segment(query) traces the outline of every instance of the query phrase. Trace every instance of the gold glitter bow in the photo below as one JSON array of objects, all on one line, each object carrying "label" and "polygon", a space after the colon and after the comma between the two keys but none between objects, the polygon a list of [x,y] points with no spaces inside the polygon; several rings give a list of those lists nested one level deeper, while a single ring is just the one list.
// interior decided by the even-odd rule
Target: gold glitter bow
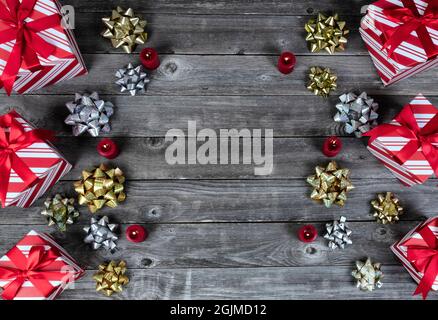
[{"label": "gold glitter bow", "polygon": [[49,226],[56,225],[62,233],[66,230],[68,224],[73,224],[80,214],[78,210],[74,206],[75,199],[71,198],[63,198],[60,194],[56,194],[54,198],[47,198],[44,204],[45,209],[41,213],[42,215],[47,217],[48,223]]},{"label": "gold glitter bow", "polygon": [[347,193],[354,188],[349,178],[350,169],[338,168],[336,161],[331,161],[326,168],[319,166],[315,167],[316,174],[308,177],[307,181],[314,189],[312,192],[310,198],[318,202],[322,202],[328,209],[332,204],[336,204],[340,206],[344,205],[347,198]]},{"label": "gold glitter bow", "polygon": [[333,16],[326,16],[321,13],[318,13],[317,17],[309,20],[305,25],[305,29],[307,33],[306,40],[309,44],[309,50],[313,53],[321,51],[319,50],[324,50],[331,54],[336,52],[345,50],[345,44],[348,42],[346,37],[349,33],[349,31],[346,27],[345,21],[340,20],[338,14],[334,14]]},{"label": "gold glitter bow", "polygon": [[129,278],[125,275],[126,271],[126,262],[122,260],[117,264],[114,260],[107,264],[103,264],[99,265],[99,271],[93,275],[93,278],[96,282],[96,292],[102,291],[105,295],[110,296],[114,293],[119,293],[123,291],[123,286],[129,283]]},{"label": "gold glitter bow", "polygon": [[331,91],[337,89],[337,76],[328,68],[323,68],[315,66],[310,68],[309,77],[310,80],[307,87],[308,90],[313,92],[316,95],[327,97]]},{"label": "gold glitter bow", "polygon": [[103,23],[105,24],[106,28],[102,33],[103,37],[110,39],[113,47],[117,48],[121,47],[126,53],[131,53],[135,48],[137,44],[144,44],[147,39],[147,34],[145,31],[146,21],[135,15],[133,9],[129,7],[125,12],[121,7],[117,7],[112,13],[111,17],[102,18]]},{"label": "gold glitter bow", "polygon": [[94,213],[105,205],[112,208],[116,207],[118,204],[126,199],[126,195],[124,191],[124,186],[125,178],[121,169],[117,168],[109,168],[102,163],[99,167],[89,171],[84,170],[82,173],[82,180],[74,182],[75,191],[80,195],[78,201],[80,205],[88,205],[90,211]]},{"label": "gold glitter bow", "polygon": [[400,205],[399,200],[392,192],[386,192],[386,194],[378,194],[376,199],[371,201],[371,204],[374,210],[373,216],[376,218],[379,223],[386,224],[390,224],[394,223],[399,220],[399,215],[403,214],[403,207]]},{"label": "gold glitter bow", "polygon": [[372,263],[371,259],[367,258],[366,262],[360,261],[356,261],[356,269],[352,271],[352,275],[357,281],[356,285],[360,290],[365,291],[372,291],[376,288],[380,288],[382,285],[381,279],[383,278],[383,274],[381,270],[381,263]]}]

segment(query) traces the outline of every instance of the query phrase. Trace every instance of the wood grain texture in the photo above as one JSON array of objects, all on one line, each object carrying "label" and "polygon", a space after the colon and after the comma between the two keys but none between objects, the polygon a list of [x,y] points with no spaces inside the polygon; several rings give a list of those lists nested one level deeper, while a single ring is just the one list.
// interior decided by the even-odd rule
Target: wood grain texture
[{"label": "wood grain texture", "polygon": [[[101,210],[121,225],[120,250],[113,255],[104,251],[93,251],[83,243],[83,226],[89,222],[90,214],[82,206],[80,221],[63,234],[48,227],[40,212],[44,199],[40,199],[30,209],[8,208],[0,210],[0,252],[5,252],[30,229],[49,232],[88,270],[86,277],[77,282],[74,290],[67,290],[60,299],[107,299],[94,291],[93,272],[102,261],[113,259],[127,259],[131,281],[125,292],[110,299],[403,299],[419,299],[411,296],[417,286],[391,252],[389,246],[426,218],[436,215],[436,178],[413,188],[404,187],[367,151],[364,140],[344,137],[344,150],[336,159],[341,166],[352,169],[352,178],[356,189],[350,193],[345,207],[327,209],[309,200],[310,189],[304,178],[313,173],[314,166],[329,162],[320,151],[324,137],[333,134],[345,136],[340,125],[333,122],[334,106],[340,93],[353,90],[366,91],[380,103],[381,122],[389,122],[418,91],[428,96],[437,105],[436,68],[384,89],[357,31],[361,7],[369,3],[363,0],[338,1],[294,0],[158,0],[154,1],[110,0],[63,0],[63,4],[73,5],[76,11],[76,36],[91,74],[46,88],[25,96],[0,96],[0,114],[14,107],[38,127],[59,131],[59,139],[55,144],[76,167],[49,192],[75,195],[70,183],[79,178],[81,170],[106,161],[95,153],[98,139],[71,136],[71,128],[63,123],[67,113],[65,102],[71,100],[75,92],[96,91],[117,106],[110,135],[122,148],[122,154],[110,163],[119,165],[126,172],[128,200],[116,209]],[[186,129],[188,120],[197,121],[198,128],[274,129],[274,170],[270,176],[254,176],[254,165],[167,165],[164,156],[167,145],[163,138],[169,128]],[[161,67],[150,75],[152,80],[146,94],[132,97],[120,93],[114,82],[114,71],[130,62],[139,63],[138,55],[125,55],[114,49],[100,35],[102,18],[118,5],[132,7],[148,21],[149,45],[160,51]],[[346,52],[337,55],[309,54],[304,39],[303,25],[312,14],[333,9],[344,17],[352,31]],[[353,230],[353,245],[344,250],[330,251],[322,237],[313,243],[305,244],[297,241],[296,232],[304,223],[313,223],[322,233],[325,222],[346,215]],[[369,201],[379,192],[395,191],[406,209],[399,224],[387,226],[378,225],[370,215]],[[367,256],[383,263],[384,287],[370,294],[356,289],[350,274],[356,260]],[[326,99],[313,96],[305,87],[309,68],[315,65],[330,67],[339,75],[338,90]],[[281,50],[292,50],[298,55],[298,63],[294,72],[286,77],[276,70],[276,61]],[[128,224],[141,223],[151,232],[145,243],[133,244],[124,239],[123,233]],[[428,299],[437,299],[438,295],[432,293]]]},{"label": "wood grain texture", "polygon": [[[187,135],[187,121],[196,121],[198,129],[209,128],[217,131],[222,128],[249,129],[256,129],[273,128],[274,137],[315,136],[327,136],[332,135],[347,136],[343,129],[343,125],[332,121],[336,112],[335,105],[339,101],[337,96],[332,96],[326,100],[316,96],[277,96],[273,97],[259,96],[212,96],[207,98],[200,96],[179,96],[175,97],[149,96],[128,96],[110,95],[101,97],[117,105],[116,113],[111,118],[112,131],[107,136],[120,137],[164,137],[167,131],[174,128],[183,129]],[[59,136],[72,136],[71,127],[63,123],[69,112],[65,106],[65,102],[73,100],[73,95],[49,96],[16,96],[8,97],[0,95],[0,113],[4,113],[13,108],[36,126],[57,131]],[[410,96],[372,96],[380,104],[379,117],[380,123],[388,122],[413,98]],[[438,105],[438,98],[432,95],[429,100]]]},{"label": "wood grain texture", "polygon": [[[146,299],[150,300],[165,299],[206,299],[210,300],[221,299],[233,299],[237,300],[246,299],[309,299],[313,300],[330,299],[350,300],[355,299],[381,299],[401,300],[399,298],[421,300],[418,296],[412,297],[416,285],[407,272],[400,266],[382,266],[385,275],[383,288],[370,292],[363,292],[356,288],[351,276],[352,266],[312,267],[243,268],[231,268],[171,269],[130,270],[131,280],[126,290],[121,294],[108,298],[94,291],[95,285],[92,279],[92,271],[78,282],[73,290],[66,290],[59,298],[64,299]],[[438,295],[430,294],[428,300],[436,300]]]},{"label": "wood grain texture", "polygon": [[[249,15],[236,17],[232,15],[216,15],[156,14],[152,15],[144,14],[143,18],[148,21],[147,29],[148,35],[147,46],[156,48],[160,53],[179,54],[210,54],[244,55],[263,54],[278,55],[281,51],[290,50],[299,55],[316,55],[309,52],[306,41],[302,41],[305,36],[304,24],[309,20],[309,16],[297,16]],[[99,36],[103,29],[101,18],[110,13],[84,12],[76,16],[75,27],[75,34],[82,53],[121,53],[120,49],[114,49],[109,41]],[[350,31],[346,51],[337,53],[337,55],[366,55],[367,51],[362,41],[357,28],[360,21],[360,16],[346,16],[345,20]],[[134,52],[138,52],[143,48],[139,45]]]},{"label": "wood grain texture", "polygon": [[359,15],[361,7],[370,3],[364,0],[352,0],[348,1],[328,0],[323,1],[311,0],[302,1],[300,0],[290,0],[286,1],[280,0],[221,0],[217,1],[213,0],[175,0],[143,1],[121,0],[122,1],[110,0],[83,1],[79,0],[60,0],[64,4],[71,4],[80,12],[87,12],[91,11],[100,12],[107,12],[119,5],[123,7],[131,7],[139,12],[162,13],[189,14],[218,14],[237,15],[254,14],[299,15],[314,14],[318,11],[335,11],[342,14],[349,15]]},{"label": "wood grain texture", "polygon": [[[180,55],[161,55],[161,66],[152,74],[146,95],[161,95],[170,96],[193,95],[264,95],[268,96],[283,95],[314,95],[306,87],[309,68],[313,66],[322,66],[331,68],[338,76],[338,90],[333,95],[352,90],[363,90],[372,95],[415,95],[421,92],[426,95],[434,95],[436,91],[436,80],[434,70],[429,70],[401,82],[385,88],[378,76],[369,56],[352,56],[347,59],[343,57],[319,55],[299,57],[297,65],[293,73],[287,76],[280,73],[276,67],[277,56],[222,56]],[[72,94],[89,90],[97,91],[102,94],[119,94],[119,88],[115,83],[115,71],[131,62],[138,63],[132,56],[124,54],[85,54],[84,58],[90,70],[88,75],[61,82],[55,85],[33,92],[33,94]]]},{"label": "wood grain texture", "polygon": [[[155,137],[151,138],[115,138],[114,140],[123,148],[121,154],[113,161],[107,161],[103,157],[98,157],[96,151],[97,139],[82,137],[61,137],[56,144],[69,161],[75,165],[72,171],[66,175],[64,179],[71,180],[77,180],[83,170],[103,162],[120,166],[130,180],[159,179],[277,179],[304,178],[314,173],[314,166],[327,164],[329,160],[322,154],[321,149],[324,138],[279,138],[273,139],[273,169],[271,175],[255,175],[254,168],[259,166],[252,164],[223,164],[186,164],[179,164],[171,165],[166,162],[165,155],[166,149],[172,142],[165,142],[164,138]],[[356,179],[360,178],[381,179],[393,178],[391,172],[382,165],[367,149],[364,141],[354,138],[344,138],[343,143],[343,151],[335,159],[341,167],[350,168],[352,178]],[[427,186],[433,182],[426,182]],[[261,145],[264,149],[264,140]],[[81,150],[80,154],[77,150]]]},{"label": "wood grain texture", "polygon": [[[138,222],[150,224],[203,222],[203,223],[226,222],[265,222],[328,221],[343,215],[347,216],[350,221],[372,221],[370,201],[375,198],[377,192],[391,191],[397,194],[406,210],[401,220],[419,220],[436,215],[437,200],[435,196],[437,181],[433,180],[426,184],[412,188],[405,188],[396,180],[354,179],[353,183],[358,191],[350,193],[345,207],[334,207],[327,209],[309,199],[311,189],[302,178],[298,180],[171,180],[129,181],[126,186],[128,193],[128,199],[116,209],[104,208],[98,213],[116,217],[120,223],[134,223]],[[0,225],[45,225],[45,220],[40,214],[45,197],[42,197],[30,208],[25,210],[15,207],[11,207],[0,210]],[[76,197],[69,180],[57,184],[47,195],[60,193]],[[81,222],[85,223],[90,216],[87,207],[78,207],[82,214]]]},{"label": "wood grain texture", "polygon": [[[145,225],[149,231],[149,238],[144,242],[134,244],[125,239],[126,225],[120,225],[117,232],[120,236],[118,243],[118,250],[113,255],[103,249],[95,251],[82,241],[86,234],[80,225],[70,226],[68,233],[64,234],[46,226],[34,226],[35,231],[50,231],[60,244],[86,269],[96,269],[100,262],[109,258],[118,260],[124,259],[130,268],[199,268],[212,267],[219,268],[242,267],[322,266],[330,267],[337,265],[349,266],[353,261],[369,256],[382,263],[395,265],[399,263],[388,247],[399,240],[410,230],[416,226],[419,222],[400,222],[396,225],[382,225],[375,223],[346,221],[353,232],[351,236],[353,244],[344,249],[333,250],[327,247],[327,240],[323,239],[325,231],[323,222],[314,224],[320,235],[315,242],[306,244],[299,241],[296,235],[301,224],[278,223],[188,224]],[[1,233],[5,238],[0,243],[0,252],[6,252],[10,247],[10,243],[14,243],[23,237],[23,226],[19,225],[0,226]],[[82,215],[81,222],[89,225],[89,215]],[[112,214],[112,223],[117,223],[120,214]]]}]

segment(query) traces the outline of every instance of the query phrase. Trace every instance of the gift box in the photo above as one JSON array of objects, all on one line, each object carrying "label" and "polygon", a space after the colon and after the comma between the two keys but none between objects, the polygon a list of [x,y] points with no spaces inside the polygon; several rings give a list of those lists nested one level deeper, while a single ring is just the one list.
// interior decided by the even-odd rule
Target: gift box
[{"label": "gift box", "polygon": [[419,284],[414,294],[422,294],[424,300],[430,290],[437,291],[438,289],[438,216],[429,219],[422,223],[412,230],[402,239],[391,246],[391,249],[400,260],[413,279]]},{"label": "gift box", "polygon": [[437,176],[438,166],[438,123],[437,108],[428,101],[424,96],[420,94],[408,104],[404,106],[401,112],[388,124],[381,124],[363,135],[370,137],[368,144],[368,150],[375,156],[405,185],[410,186],[423,183],[433,175]]},{"label": "gift box", "polygon": [[76,280],[83,276],[85,272],[63,248],[58,245],[52,237],[47,234],[37,232],[32,230],[25,236],[10,250],[0,259],[0,286],[3,290],[2,294],[2,298],[8,300],[37,300],[52,300],[60,294]]},{"label": "gift box", "polygon": [[70,171],[72,167],[69,163],[52,145],[49,141],[54,139],[54,133],[48,130],[36,129],[15,111],[11,111],[10,113],[0,116],[0,201],[3,207],[11,206],[28,207],[58,181],[62,177]]},{"label": "gift box", "polygon": [[80,53],[72,31],[62,19],[61,12],[61,6],[57,0],[0,0],[0,84],[9,95],[12,90],[19,93],[26,93],[58,82],[76,77],[88,73]]},{"label": "gift box", "polygon": [[380,77],[386,86],[435,66],[438,62],[437,56],[438,52],[438,3],[434,0],[402,0],[398,1],[388,0],[380,0],[368,6],[366,14],[361,21],[360,32]]}]

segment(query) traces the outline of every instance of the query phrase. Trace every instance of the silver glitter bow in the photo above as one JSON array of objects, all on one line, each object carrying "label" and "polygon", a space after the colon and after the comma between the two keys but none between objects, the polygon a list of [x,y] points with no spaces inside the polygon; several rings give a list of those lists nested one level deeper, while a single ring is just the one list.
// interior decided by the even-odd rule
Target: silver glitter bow
[{"label": "silver glitter bow", "polygon": [[126,67],[121,69],[117,70],[116,74],[115,74],[118,79],[115,83],[121,87],[120,91],[123,93],[127,91],[134,97],[137,93],[145,93],[145,85],[151,80],[147,78],[147,73],[142,71],[141,65],[134,67],[130,62]]},{"label": "silver glitter bow", "polygon": [[377,111],[379,106],[372,98],[368,97],[366,92],[362,92],[359,96],[351,92],[339,96],[341,102],[335,105],[338,111],[334,117],[334,121],[344,123],[345,125],[344,129],[346,133],[350,134],[354,133],[358,138],[362,137],[362,134],[377,126],[377,121],[378,115]]},{"label": "silver glitter bow", "polygon": [[91,244],[92,249],[96,250],[102,247],[107,250],[114,252],[117,246],[116,242],[118,238],[114,232],[118,225],[116,224],[110,224],[107,216],[104,216],[98,220],[92,216],[91,221],[91,225],[83,228],[87,235],[84,239],[84,243]]},{"label": "silver glitter bow", "polygon": [[357,281],[356,285],[360,290],[365,291],[373,291],[374,289],[382,287],[381,279],[383,278],[383,274],[381,270],[381,263],[372,263],[371,259],[367,258],[366,262],[360,261],[356,261],[356,269],[352,271],[352,275]]},{"label": "silver glitter bow", "polygon": [[352,244],[350,237],[352,232],[346,224],[346,217],[341,216],[340,220],[334,220],[333,223],[326,223],[326,233],[323,237],[329,241],[328,245],[330,249],[334,249],[339,248],[344,249],[347,244]]},{"label": "silver glitter bow", "polygon": [[96,137],[102,132],[107,134],[111,129],[109,122],[109,118],[114,114],[114,105],[110,102],[99,99],[97,91],[90,94],[84,94],[82,95],[78,93],[75,94],[75,100],[67,103],[66,106],[71,113],[65,120],[66,124],[73,126],[73,135],[78,136],[87,131],[91,136]]}]

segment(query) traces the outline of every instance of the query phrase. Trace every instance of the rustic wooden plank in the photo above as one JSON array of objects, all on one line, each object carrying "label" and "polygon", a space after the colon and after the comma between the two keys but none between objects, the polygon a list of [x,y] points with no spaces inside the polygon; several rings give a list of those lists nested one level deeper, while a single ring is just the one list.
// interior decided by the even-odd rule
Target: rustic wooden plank
[{"label": "rustic wooden plank", "polygon": [[[270,180],[266,181],[250,180],[243,181],[235,180],[217,180],[201,181],[185,180],[175,181],[171,180],[155,181],[129,181],[127,185],[128,199],[116,209],[105,208],[99,213],[117,217],[119,223],[147,223],[151,224],[162,223],[219,222],[254,222],[295,221],[327,221],[342,215],[348,216],[349,221],[372,220],[369,201],[375,198],[375,192],[393,191],[398,195],[405,209],[405,214],[400,217],[404,220],[417,220],[436,215],[436,180],[426,184],[412,188],[403,188],[396,179],[386,180],[358,179],[353,181],[357,191],[350,194],[344,208],[334,207],[327,209],[309,200],[311,190],[304,180]],[[44,225],[46,221],[40,214],[45,197],[42,197],[31,208],[25,209],[13,207],[0,209],[0,225],[15,225],[19,224],[34,225]],[[64,181],[57,184],[48,194],[52,195],[58,192],[75,197],[71,182]],[[80,207],[84,224],[90,215],[86,207]]]},{"label": "rustic wooden plank", "polygon": [[[245,96],[241,97],[231,96],[213,96],[208,98],[196,96],[169,97],[161,96],[131,96],[101,96],[117,105],[116,114],[111,118],[112,130],[109,136],[140,137],[163,137],[169,129],[178,128],[184,129],[187,135],[187,121],[196,121],[199,128],[207,128],[218,130],[223,128],[250,129],[274,128],[274,137],[346,135],[342,125],[333,121],[333,117],[336,112],[334,105],[339,101],[337,95],[325,100],[315,96],[299,96],[295,97],[281,96],[270,97],[260,96]],[[54,130],[61,136],[72,136],[71,127],[64,124],[64,120],[69,113],[64,103],[73,99],[73,95],[51,96],[40,95],[34,96],[27,95],[7,97],[0,95],[0,114],[7,112],[12,106],[27,119],[39,127]],[[389,122],[412,97],[408,96],[373,96],[380,105],[380,122]],[[430,97],[431,101],[438,105],[438,98]]]},{"label": "rustic wooden plank", "polygon": [[[29,229],[52,232],[62,245],[90,271],[105,259],[127,259],[132,282],[124,293],[112,299],[212,299],[216,298],[255,299],[328,299],[390,299],[411,298],[415,284],[390,251],[388,247],[426,216],[434,216],[436,179],[415,188],[404,188],[368,152],[361,141],[353,138],[344,139],[344,152],[337,158],[343,166],[351,168],[356,190],[351,193],[345,208],[326,209],[308,200],[310,190],[304,180],[316,164],[328,162],[320,152],[323,136],[342,133],[339,126],[332,121],[337,95],[346,90],[360,89],[377,96],[382,103],[382,121],[389,121],[416,92],[436,95],[436,71],[432,70],[384,89],[357,33],[360,7],[366,3],[362,0],[338,1],[221,0],[93,1],[70,0],[77,11],[77,37],[91,71],[90,75],[41,90],[32,96],[11,97],[0,96],[0,112],[13,105],[38,126],[60,131],[59,147],[77,167],[51,192],[64,191],[71,194],[71,180],[76,179],[82,169],[100,161],[95,152],[97,139],[71,137],[70,128],[62,124],[66,114],[64,104],[76,91],[97,90],[119,107],[113,121],[114,128],[111,134],[124,149],[116,161],[127,173],[128,200],[117,209],[101,211],[122,224],[122,234],[128,223],[145,223],[150,232],[149,240],[140,244],[128,243],[122,235],[119,245],[121,250],[113,255],[103,251],[93,252],[82,243],[82,227],[91,216],[84,209],[79,223],[63,235],[46,226],[39,212],[43,199],[30,209],[9,208],[0,211],[0,252],[4,252]],[[197,120],[199,128],[274,128],[274,172],[269,177],[254,176],[253,166],[233,165],[207,165],[169,166],[164,159],[165,144],[161,137],[171,128],[185,129],[188,120]],[[162,52],[162,66],[152,75],[153,80],[146,95],[133,98],[120,94],[114,83],[113,71],[129,62],[138,62],[138,57],[120,54],[99,36],[101,16],[108,14],[116,5],[131,6],[149,21],[149,44]],[[302,24],[318,10],[335,9],[354,27],[347,52],[336,56],[312,55],[307,52]],[[296,239],[296,231],[304,221],[313,221],[321,232],[324,222],[344,213],[351,221],[354,245],[343,251],[330,251],[322,238],[311,244],[303,244]],[[384,226],[376,224],[369,215],[369,201],[376,191],[396,191],[406,207],[405,220],[396,225]],[[384,263],[385,287],[372,293],[363,293],[355,288],[350,273],[355,260],[369,255]],[[338,93],[327,99],[313,97],[305,88],[307,70],[312,64],[332,67],[340,76]],[[281,76],[275,68],[278,51],[292,50],[299,55],[299,63],[293,75]],[[76,290],[67,291],[61,298],[80,299],[105,298],[93,291],[92,271],[77,284]]]},{"label": "rustic wooden plank", "polygon": [[[187,121],[196,121],[198,127],[218,130],[223,128],[252,129],[274,128],[274,137],[311,136],[323,136],[334,135],[346,136],[342,125],[333,121],[333,117],[336,112],[335,104],[339,101],[337,95],[325,100],[315,96],[245,96],[241,97],[229,96],[214,96],[206,98],[197,96],[165,97],[159,96],[140,97],[116,96],[103,96],[101,97],[112,102],[118,107],[115,114],[111,119],[112,130],[109,136],[122,137],[163,137],[169,129],[178,128],[185,129],[187,135]],[[39,127],[57,131],[59,136],[72,136],[71,127],[64,124],[64,120],[69,113],[64,103],[73,99],[73,95],[49,96],[31,96],[27,95],[7,97],[0,95],[0,114],[7,112],[12,106],[27,119]],[[380,122],[389,122],[412,97],[406,96],[373,96],[380,105]],[[432,102],[438,103],[438,98],[430,97]]]},{"label": "rustic wooden plank", "polygon": [[[104,259],[125,259],[131,268],[183,268],[216,267],[224,268],[239,267],[320,266],[349,265],[356,260],[368,255],[384,264],[398,264],[397,259],[390,250],[390,246],[405,235],[409,230],[416,226],[419,222],[400,222],[396,225],[382,225],[375,222],[348,222],[353,232],[351,236],[353,244],[342,250],[333,250],[328,248],[326,239],[321,236],[313,243],[302,243],[296,238],[297,230],[303,224],[289,223],[272,223],[168,224],[148,225],[149,237],[145,242],[134,244],[125,239],[124,234],[127,225],[122,225],[118,232],[121,236],[118,242],[119,251],[112,254],[103,250],[93,251],[83,240],[85,234],[80,225],[74,225],[64,234],[45,226],[29,226],[17,225],[1,226],[0,252],[5,252],[26,233],[32,228],[38,231],[50,231],[61,245],[87,269],[94,269]],[[324,235],[324,224],[316,223],[315,225],[320,235]],[[112,214],[113,222],[117,222],[118,214]],[[85,214],[81,221],[86,222],[90,216]]]},{"label": "rustic wooden plank", "polygon": [[[277,56],[232,56],[162,55],[162,64],[153,74],[147,95],[269,95],[313,95],[306,88],[308,73],[310,66],[319,65],[332,68],[339,76],[337,93],[355,89],[366,90],[369,94],[396,95],[414,95],[420,92],[431,95],[436,94],[436,70],[429,70],[392,86],[384,88],[378,76],[369,56],[352,56],[347,59],[342,56],[303,56],[298,58],[298,64],[291,75],[282,75],[276,68]],[[119,88],[114,82],[115,78],[114,74],[117,69],[131,62],[135,63],[137,59],[125,54],[85,54],[84,58],[90,70],[89,75],[80,77],[35,91],[34,94],[71,94],[88,90],[95,90],[103,94],[119,94]]]},{"label": "rustic wooden plank", "polygon": [[100,12],[106,12],[117,6],[128,7],[132,7],[138,12],[163,13],[188,14],[225,14],[229,15],[244,14],[254,14],[299,15],[314,14],[318,11],[335,11],[342,14],[351,15],[358,15],[362,6],[370,4],[368,1],[360,0],[351,0],[347,2],[332,0],[319,1],[315,0],[304,1],[294,0],[285,1],[279,0],[254,0],[249,1],[233,0],[188,0],[161,0],[157,1],[105,0],[98,0],[89,2],[78,0],[61,0],[62,3],[73,5],[76,10],[80,12],[87,12],[91,11]]},{"label": "rustic wooden plank", "polygon": [[[250,164],[218,164],[189,164],[169,165],[165,159],[166,149],[172,142],[165,142],[163,138],[116,138],[115,141],[121,146],[122,152],[112,163],[121,167],[130,180],[159,179],[279,179],[304,178],[313,173],[315,165],[325,165],[329,160],[321,153],[321,147],[325,138],[273,138],[273,170],[270,176],[255,175],[254,167],[263,167]],[[356,179],[364,177],[378,179],[393,178],[392,174],[366,149],[364,141],[354,138],[345,138],[343,150],[335,159],[343,167],[352,169],[351,177]],[[106,159],[97,156],[96,147],[98,139],[79,137],[61,137],[56,144],[69,161],[75,164],[75,168],[64,178],[68,180],[75,180],[79,178],[82,170],[91,166],[97,165]],[[264,148],[264,140],[261,147]]]},{"label": "rustic wooden plank", "polygon": [[[314,55],[309,52],[305,38],[304,25],[308,20],[309,16],[274,16],[270,15],[256,16],[251,15],[235,16],[168,14],[158,14],[154,15],[143,15],[148,21],[147,29],[148,33],[147,46],[154,47],[161,53],[192,54],[270,54],[277,55],[284,50],[292,50],[295,54]],[[120,53],[120,49],[114,49],[109,41],[98,36],[103,30],[101,19],[106,14],[102,13],[85,12],[76,15],[76,24],[75,35],[82,53]],[[368,54],[358,32],[358,27],[360,23],[360,17],[345,17],[350,32],[346,51],[338,53],[336,55],[364,55]],[[138,46],[136,52],[140,51],[143,46]]]},{"label": "rustic wooden plank", "polygon": [[[119,295],[114,295],[110,298],[94,291],[95,283],[92,279],[93,272],[89,272],[85,277],[77,282],[74,289],[65,291],[59,299],[140,299],[146,300],[169,299],[177,299],[193,300],[202,299],[208,300],[221,299],[263,299],[338,299],[342,300],[359,299],[407,299],[420,300],[422,297],[412,295],[417,285],[402,266],[383,266],[384,276],[382,288],[371,292],[363,292],[356,288],[351,273],[352,267],[345,267],[333,266],[331,267],[292,267],[262,268],[234,268],[171,269],[129,270],[131,281],[125,290]],[[428,296],[428,300],[436,300],[438,295],[432,292]]]}]

